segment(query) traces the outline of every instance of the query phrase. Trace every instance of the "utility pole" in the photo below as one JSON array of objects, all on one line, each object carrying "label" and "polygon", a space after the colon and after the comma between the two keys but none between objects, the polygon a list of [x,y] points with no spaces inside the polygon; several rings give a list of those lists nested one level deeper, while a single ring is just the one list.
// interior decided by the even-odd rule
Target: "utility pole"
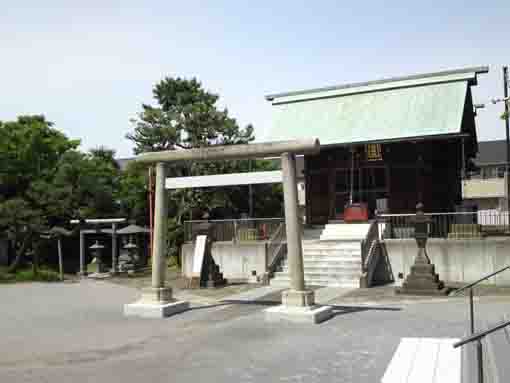
[{"label": "utility pole", "polygon": [[509,204],[510,202],[510,176],[509,172],[510,166],[510,135],[509,120],[509,116],[508,85],[509,87],[508,80],[508,67],[504,65],[503,70],[504,96],[505,119],[506,137],[506,183],[507,191],[506,195],[507,199],[507,211],[510,210]]},{"label": "utility pole", "polygon": [[[249,216],[250,218],[254,218],[253,190],[253,186],[251,183],[249,186],[248,184],[249,198]],[[252,172],[252,159],[250,159],[248,160],[249,168],[249,172]]]}]

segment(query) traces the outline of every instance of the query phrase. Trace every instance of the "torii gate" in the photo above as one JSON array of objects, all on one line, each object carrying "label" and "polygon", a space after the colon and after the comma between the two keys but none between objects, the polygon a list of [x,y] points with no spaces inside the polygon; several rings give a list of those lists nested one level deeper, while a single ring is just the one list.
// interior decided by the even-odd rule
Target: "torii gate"
[{"label": "torii gate", "polygon": [[295,154],[317,154],[320,150],[319,139],[307,139],[303,140],[274,142],[239,145],[217,146],[184,150],[163,151],[143,153],[134,159],[139,162],[156,164],[154,232],[152,263],[152,287],[143,290],[141,299],[134,303],[124,305],[124,314],[146,317],[165,317],[188,309],[190,302],[174,301],[171,288],[165,286],[166,259],[164,252],[166,240],[166,223],[167,201],[165,197],[166,170],[165,163],[180,161],[212,161],[219,160],[260,158],[272,156],[281,156],[282,166],[282,175],[289,269],[291,279],[290,288],[282,293],[282,305],[266,310],[266,319],[284,319],[316,323],[332,317],[332,309],[326,306],[320,307],[314,305],[314,292],[305,288],[300,224],[298,220],[298,210]]}]

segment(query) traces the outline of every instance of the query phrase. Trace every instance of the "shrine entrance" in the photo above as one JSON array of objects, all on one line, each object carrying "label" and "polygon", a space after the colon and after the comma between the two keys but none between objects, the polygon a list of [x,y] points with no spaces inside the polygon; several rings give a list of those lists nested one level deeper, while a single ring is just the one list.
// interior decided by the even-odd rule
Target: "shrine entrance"
[{"label": "shrine entrance", "polygon": [[[383,211],[387,209],[387,203],[389,192],[389,169],[380,156],[381,145],[374,145],[374,150],[370,144],[356,147],[344,147],[331,151],[327,162],[328,168],[322,168],[323,164],[310,158],[307,163],[309,177],[307,181],[308,191],[307,196],[308,215],[312,224],[323,224],[333,220],[343,220],[344,210],[349,203],[362,203],[367,205],[370,217],[374,215],[376,210]],[[320,169],[313,169],[316,165]]]}]

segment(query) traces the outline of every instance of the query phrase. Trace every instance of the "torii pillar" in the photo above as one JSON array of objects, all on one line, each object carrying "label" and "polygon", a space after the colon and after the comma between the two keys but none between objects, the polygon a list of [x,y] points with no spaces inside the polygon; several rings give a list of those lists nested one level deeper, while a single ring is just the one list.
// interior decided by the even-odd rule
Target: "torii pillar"
[{"label": "torii pillar", "polygon": [[234,159],[260,158],[281,155],[282,163],[285,216],[288,254],[291,282],[291,289],[282,293],[282,305],[266,310],[266,319],[317,323],[332,316],[332,308],[325,306],[320,308],[314,304],[314,292],[305,288],[300,224],[298,214],[295,154],[317,154],[321,148],[318,139],[274,142],[245,145],[216,146],[205,148],[144,153],[137,157],[136,161],[156,164],[155,220],[154,225],[154,249],[152,263],[152,286],[142,292],[141,300],[124,306],[124,314],[146,317],[165,317],[188,309],[190,303],[173,300],[171,287],[165,287],[166,258],[165,254],[167,210],[166,206],[165,185],[166,175],[164,162],[187,161],[208,161]]},{"label": "torii pillar", "polygon": [[157,162],[156,166],[155,197],[154,226],[152,262],[152,274],[151,287],[143,289],[141,297],[139,301],[129,304],[124,305],[124,314],[127,316],[136,316],[152,318],[163,318],[189,309],[189,302],[174,300],[172,296],[172,288],[165,285],[165,279],[167,267],[165,249],[166,245],[167,217],[167,199],[165,193],[166,170],[164,162]]},{"label": "torii pillar", "polygon": [[276,321],[283,320],[297,322],[319,323],[333,316],[332,308],[328,306],[315,306],[314,291],[306,289],[304,278],[302,243],[301,233],[302,229],[298,214],[297,182],[296,181],[296,163],[295,154],[286,152],[281,155],[281,160],[283,176],[284,206],[287,241],[287,259],[289,268],[290,280],[290,289],[282,292],[282,305],[273,307],[265,310],[265,316],[267,321]]}]

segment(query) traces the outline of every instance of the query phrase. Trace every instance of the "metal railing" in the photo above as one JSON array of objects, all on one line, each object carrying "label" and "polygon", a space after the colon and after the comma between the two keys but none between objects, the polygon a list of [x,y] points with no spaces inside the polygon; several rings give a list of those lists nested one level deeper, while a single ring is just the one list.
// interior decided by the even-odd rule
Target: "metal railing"
[{"label": "metal railing", "polygon": [[274,272],[277,266],[280,262],[286,252],[286,230],[285,223],[281,223],[276,231],[270,239],[267,248],[267,262],[269,272]]},{"label": "metal railing", "polygon": [[[452,239],[477,238],[488,235],[510,235],[509,211],[486,210],[475,212],[457,212],[435,213],[424,213],[430,220],[428,228],[430,238],[448,238]],[[383,214],[376,216],[379,224],[384,223],[383,237],[387,239],[392,238],[404,239],[407,238],[414,238],[414,218],[417,214]]]},{"label": "metal railing", "polygon": [[505,320],[485,330],[474,333],[468,336],[453,344],[454,349],[455,348],[463,346],[472,342],[476,342],[477,357],[478,383],[484,383],[483,354],[483,350],[482,341],[486,336],[491,334],[510,325],[510,321]]},{"label": "metal railing", "polygon": [[190,220],[184,222],[184,238],[186,242],[192,241],[197,227],[201,224],[207,223],[211,224],[212,235],[215,241],[230,241],[234,242],[253,241],[257,241],[269,240],[284,222],[284,218],[248,218],[246,219],[234,219],[212,220]]},{"label": "metal railing", "polygon": [[371,223],[367,234],[361,243],[361,268],[360,287],[366,288],[370,287],[372,278],[378,258],[380,248],[379,247],[379,224],[376,220]]},{"label": "metal railing", "polygon": [[377,221],[373,221],[370,226],[366,236],[362,241],[361,246],[361,256],[362,272],[364,273],[368,271],[368,261],[371,251],[373,251],[379,237],[379,225]]},{"label": "metal railing", "polygon": [[494,332],[504,328],[510,325],[510,320],[504,320],[490,328],[485,330],[474,333],[473,334],[466,337],[455,343],[453,344],[454,348],[456,348],[472,342],[480,340],[486,336],[489,335]]},{"label": "metal railing", "polygon": [[[483,383],[484,378],[483,373],[483,349],[481,339],[487,335],[503,327],[495,326],[492,328],[475,334],[474,306],[473,299],[473,288],[482,282],[506,270],[510,269],[509,265],[483,277],[478,280],[467,285],[455,291],[451,296],[456,296],[469,289],[470,324],[470,329],[471,335],[453,345],[454,347],[458,347],[473,341],[477,341],[476,347],[477,353],[478,381],[478,383]],[[510,325],[510,322],[506,323]]]}]

